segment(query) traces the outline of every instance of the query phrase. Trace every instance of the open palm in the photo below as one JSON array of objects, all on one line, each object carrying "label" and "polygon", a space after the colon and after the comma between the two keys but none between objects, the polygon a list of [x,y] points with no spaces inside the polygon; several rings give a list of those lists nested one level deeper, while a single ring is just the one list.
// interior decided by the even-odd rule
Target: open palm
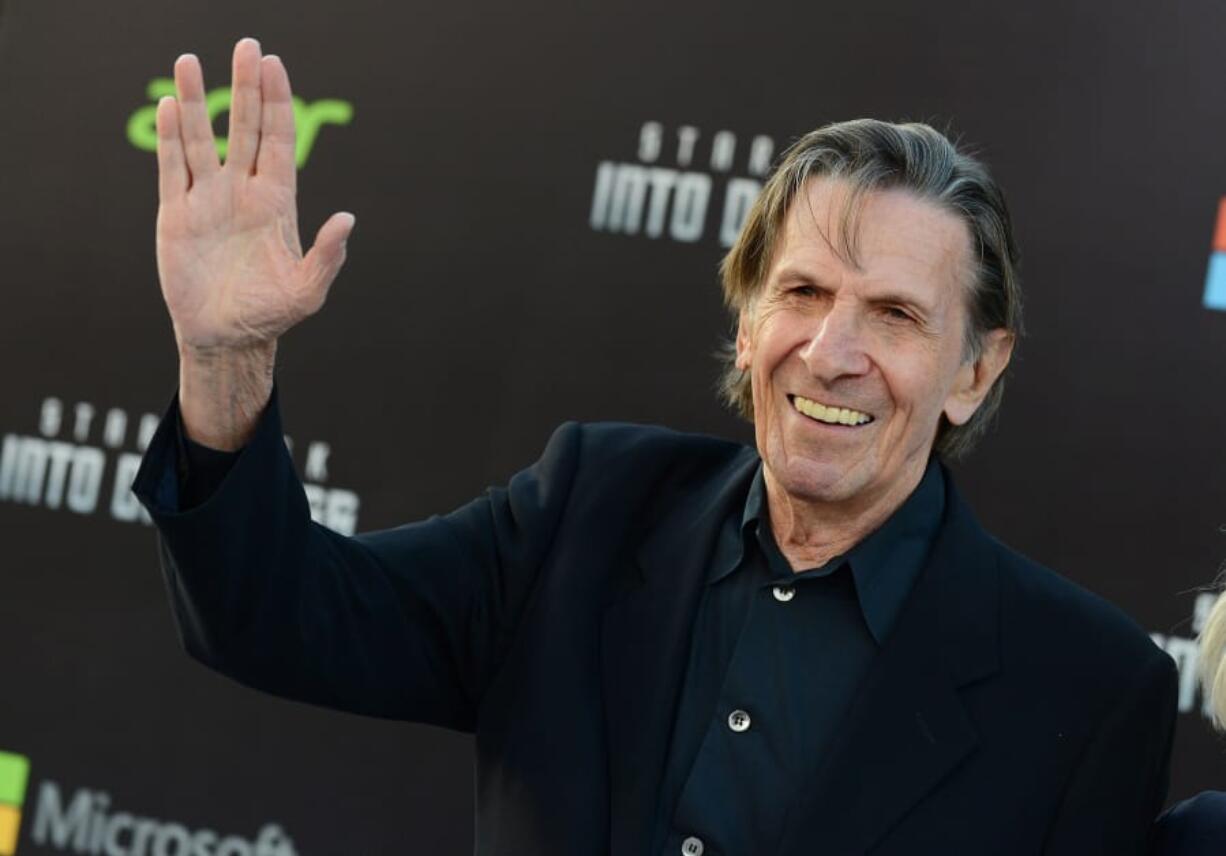
[{"label": "open palm", "polygon": [[234,49],[230,133],[226,163],[220,165],[206,108],[202,69],[196,56],[184,55],[175,63],[176,98],[163,98],[157,112],[160,205],[157,224],[157,261],[162,290],[180,347],[202,352],[229,349],[241,350],[272,342],[290,327],[319,309],[345,258],[345,242],[354,224],[352,214],[336,213],[321,227],[312,250],[303,255],[297,224],[294,114],[287,72],[277,56],[262,56],[258,42],[244,38]]}]

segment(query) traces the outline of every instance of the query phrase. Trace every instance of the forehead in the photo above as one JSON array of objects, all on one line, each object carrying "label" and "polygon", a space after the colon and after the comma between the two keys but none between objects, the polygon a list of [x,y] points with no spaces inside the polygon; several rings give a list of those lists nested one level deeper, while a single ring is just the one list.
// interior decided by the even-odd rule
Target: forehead
[{"label": "forehead", "polygon": [[917,289],[934,296],[957,293],[957,286],[967,283],[971,256],[970,231],[965,222],[954,213],[906,189],[865,190],[853,203],[851,183],[842,179],[821,177],[809,179],[789,208],[771,270],[772,276],[785,272],[797,272],[828,280],[853,280],[899,288]]}]

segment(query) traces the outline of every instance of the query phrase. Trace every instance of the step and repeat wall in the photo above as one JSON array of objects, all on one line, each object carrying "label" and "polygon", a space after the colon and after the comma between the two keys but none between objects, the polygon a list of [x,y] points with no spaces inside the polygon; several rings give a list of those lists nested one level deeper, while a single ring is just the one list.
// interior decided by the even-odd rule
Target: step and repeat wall
[{"label": "step and repeat wall", "polygon": [[719,298],[716,267],[770,166],[794,137],[826,122],[862,116],[925,120],[947,129],[989,161],[1009,195],[1023,252],[1029,333],[1018,354],[998,427],[956,474],[986,525],[1008,543],[1127,609],[1179,663],[1182,681],[1171,798],[1226,785],[1226,744],[1208,728],[1194,681],[1196,636],[1226,551],[1226,223],[1217,222],[1226,184],[1225,5],[1201,1],[1132,9],[1047,0],[1018,5],[963,0],[776,3],[458,3],[12,0],[0,4],[0,822],[2,852],[238,856],[468,852],[471,847],[471,739],[443,730],[345,715],[265,697],[204,670],[179,650],[157,563],[154,531],[128,489],[155,422],[176,389],[177,358],[154,267],[154,108],[182,51],[201,56],[218,136],[225,137],[230,47],[247,34],[287,62],[298,99],[301,224],[307,238],[334,209],[357,213],[348,262],[324,310],[283,340],[278,371],[286,428],[317,519],[340,532],[386,527],[452,508],[533,460],[554,426],[566,419],[643,421],[751,440],[751,430],[717,403],[715,353],[730,327]]}]

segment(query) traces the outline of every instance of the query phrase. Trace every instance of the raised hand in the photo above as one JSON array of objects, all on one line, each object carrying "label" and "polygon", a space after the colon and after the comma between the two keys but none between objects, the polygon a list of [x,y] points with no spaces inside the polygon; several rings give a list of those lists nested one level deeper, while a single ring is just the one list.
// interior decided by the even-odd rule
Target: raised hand
[{"label": "raised hand", "polygon": [[181,350],[247,349],[270,343],[296,323],[318,310],[343,262],[345,242],[354,224],[352,214],[336,213],[320,228],[314,247],[303,256],[297,224],[294,116],[288,74],[277,56],[263,57],[255,39],[242,39],[234,49],[229,147],[225,165],[220,165],[206,108],[203,76],[199,61],[192,54],[179,57],[174,70],[178,98],[163,98],[157,112],[160,205],[157,224],[157,259],[161,286]]},{"label": "raised hand", "polygon": [[206,108],[203,74],[196,56],[182,55],[175,64],[176,98],[165,97],[158,105],[157,118],[160,203],[157,224],[157,260],[162,291],[172,320],[180,354],[179,410],[187,433],[197,441],[219,449],[238,449],[250,435],[271,393],[277,337],[321,307],[345,257],[345,243],[355,223],[352,214],[335,213],[321,226],[312,249],[303,255],[297,223],[294,116],[288,74],[277,56],[263,56],[255,39],[242,39],[234,49],[229,145],[225,165],[220,165]]}]

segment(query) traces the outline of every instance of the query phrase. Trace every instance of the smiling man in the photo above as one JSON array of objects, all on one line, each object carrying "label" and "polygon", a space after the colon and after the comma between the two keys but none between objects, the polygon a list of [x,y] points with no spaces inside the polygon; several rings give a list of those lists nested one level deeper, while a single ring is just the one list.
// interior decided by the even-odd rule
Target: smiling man
[{"label": "smiling man", "polygon": [[134,487],[158,526],[163,563],[183,643],[196,658],[244,683],[291,698],[361,713],[431,723],[476,734],[476,853],[590,856],[801,854],[1142,854],[1151,820],[1163,803],[1175,703],[1174,666],[1123,613],[993,540],[975,521],[941,461],[967,452],[995,411],[1021,319],[1015,253],[1004,199],[984,168],[930,127],[863,120],[828,126],[799,139],[775,170],[723,266],[725,295],[738,323],[723,390],[755,427],[756,446],[626,424],[562,425],[537,463],[455,512],[395,529],[346,537],[315,524],[284,444],[272,369],[278,336],[319,308],[342,262],[352,216],[333,215],[305,256],[297,242],[291,101],[284,65],[247,39],[236,46],[229,160],[217,163],[198,62],[188,55],[176,65],[177,97],[159,104],[159,274],[180,349],[180,388],[150,446]]},{"label": "smiling man", "polygon": [[[963,434],[1007,365],[1021,319],[1004,203],[971,161],[959,158],[931,128],[860,122],[827,128],[803,140],[790,153],[725,264],[725,295],[739,311],[735,366],[726,384],[732,400],[754,422],[775,538],[794,567],[825,563],[877,528],[915,488],[929,464],[936,436]],[[948,188],[909,186],[908,175],[886,180],[875,173],[887,164],[854,161],[856,146],[875,146],[882,158],[902,160],[896,167],[922,175],[927,164],[904,162],[908,145],[917,157],[946,158]],[[958,204],[997,202],[978,222],[956,214]],[[992,282],[972,243],[971,228],[985,231],[974,240],[993,256],[988,263],[1000,270]],[[978,329],[969,309],[979,300],[984,315],[999,312],[990,329]],[[820,155],[841,157],[843,167],[818,171],[812,162]],[[781,227],[778,246],[751,254]]]}]

